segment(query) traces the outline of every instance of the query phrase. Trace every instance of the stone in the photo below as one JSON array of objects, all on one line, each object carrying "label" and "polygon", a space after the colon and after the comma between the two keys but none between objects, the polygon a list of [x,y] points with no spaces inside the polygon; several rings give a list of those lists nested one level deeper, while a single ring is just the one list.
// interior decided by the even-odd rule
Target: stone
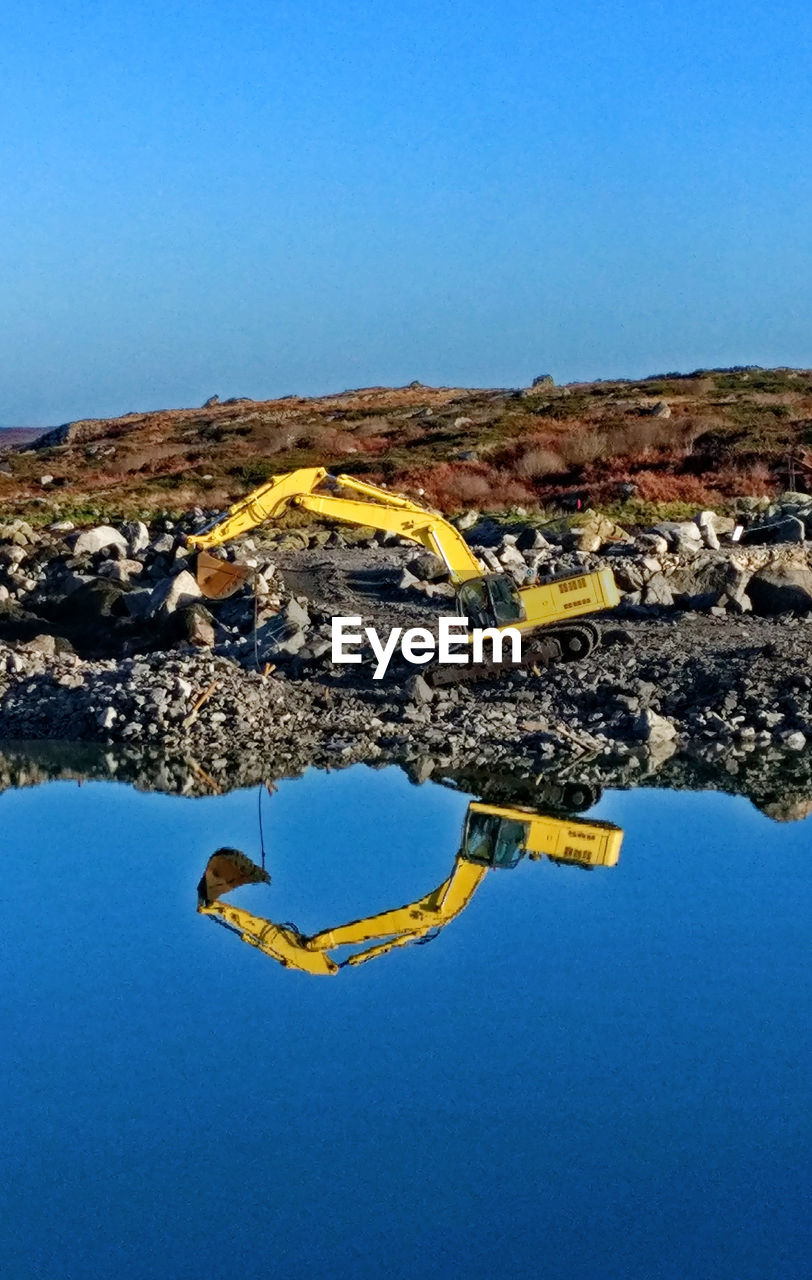
[{"label": "stone", "polygon": [[716,530],[714,513],[711,511],[702,511],[695,517],[695,521],[700,531],[704,545],[711,550],[719,550],[720,546],[720,542]]},{"label": "stone", "polygon": [[643,603],[647,605],[654,605],[666,607],[673,607],[674,599],[669,582],[662,573],[656,573],[648,580],[643,593]]},{"label": "stone", "polygon": [[654,406],[650,408],[649,412],[651,416],[664,419],[670,419],[672,412],[670,406],[662,400],[657,402]]},{"label": "stone", "polygon": [[634,736],[643,741],[651,743],[672,740],[676,735],[676,727],[671,721],[650,709],[645,709],[634,721],[633,726]]},{"label": "stone", "polygon": [[220,404],[220,400],[218,395],[212,395],[203,403],[202,408],[210,408],[216,406]]},{"label": "stone", "polygon": [[42,474],[39,479],[39,483],[41,487],[47,487],[54,483],[54,476],[50,474]]},{"label": "stone", "polygon": [[398,583],[399,589],[405,590],[414,588],[418,583],[419,579],[407,569],[404,568]]},{"label": "stone", "polygon": [[406,688],[407,695],[412,701],[420,705],[425,705],[431,702],[434,697],[434,691],[422,675],[416,674],[407,681]]},{"label": "stone", "polygon": [[202,597],[202,592],[193,575],[185,569],[175,576],[169,577],[158,583],[152,592],[147,616],[155,616],[160,613],[165,616],[171,615],[178,609],[194,602]]},{"label": "stone", "polygon": [[121,585],[100,578],[91,580],[72,591],[67,598],[61,611],[71,622],[86,627],[96,627],[100,620],[127,616],[126,592]]},{"label": "stone", "polygon": [[130,556],[135,557],[147,549],[150,540],[148,528],[144,522],[136,520],[126,522],[121,530],[127,541]]},{"label": "stone", "polygon": [[698,526],[692,521],[680,521],[678,522],[665,522],[656,526],[656,531],[666,538],[670,550],[682,556],[690,557],[699,552],[703,542],[703,536]]},{"label": "stone", "polygon": [[308,610],[302,602],[292,597],[288,602],[283,611],[285,617],[290,624],[296,627],[306,628],[310,626],[310,616]]},{"label": "stone", "polygon": [[127,592],[124,598],[124,602],[129,616],[138,619],[143,619],[148,616],[153,593],[151,588],[142,588]]},{"label": "stone", "polygon": [[215,621],[209,610],[203,605],[199,603],[194,603],[178,610],[176,616],[176,633],[179,638],[197,647],[213,647],[215,643]]},{"label": "stone", "polygon": [[425,581],[434,581],[447,576],[447,568],[439,557],[430,552],[426,552],[418,555],[408,562],[407,569],[418,579]]},{"label": "stone", "polygon": [[812,609],[812,570],[778,564],[766,566],[752,575],[746,588],[755,614],[766,616],[788,612],[807,613]]},{"label": "stone", "polygon": [[169,533],[164,533],[153,542],[151,548],[154,553],[162,555],[168,555],[173,552],[175,545],[175,540],[173,535]]},{"label": "stone", "polygon": [[806,530],[804,520],[792,515],[787,515],[783,518],[752,526],[744,531],[740,540],[742,544],[751,545],[770,545],[783,542],[794,543],[802,543],[805,539]]},{"label": "stone", "polygon": [[499,554],[499,560],[504,567],[509,569],[518,568],[524,571],[527,567],[523,556],[514,545],[506,544]]},{"label": "stone", "polygon": [[[479,512],[472,509],[459,516],[454,522],[458,530],[465,531],[474,527],[478,522],[480,518]],[[454,426],[467,425],[472,424],[470,419],[457,419]]]},{"label": "stone", "polygon": [[648,531],[636,535],[636,541],[641,550],[647,554],[655,557],[663,555],[668,552],[668,542],[666,538],[660,534]]},{"label": "stone", "polygon": [[92,529],[81,532],[75,541],[72,549],[75,556],[95,554],[101,551],[116,548],[124,557],[127,552],[127,542],[122,534],[111,526],[102,525]]},{"label": "stone", "polygon": [[104,730],[110,730],[113,726],[118,718],[117,713],[114,707],[109,706],[97,714],[96,720],[98,727]]},{"label": "stone", "polygon": [[781,743],[786,749],[794,751],[802,751],[805,749],[807,740],[804,734],[800,731],[786,730],[779,734],[779,739]]},{"label": "stone", "polygon": [[74,523],[68,520],[57,521],[48,526],[49,531],[56,534],[63,535],[74,531],[75,527]]},{"label": "stone", "polygon": [[39,653],[46,657],[54,657],[57,651],[57,645],[54,636],[47,634],[40,634],[28,641],[23,643],[19,646],[22,651],[32,653]]},{"label": "stone", "polygon": [[99,576],[120,583],[129,583],[132,577],[139,576],[143,570],[142,564],[138,561],[127,559],[120,560],[108,560],[99,565],[98,570]]}]

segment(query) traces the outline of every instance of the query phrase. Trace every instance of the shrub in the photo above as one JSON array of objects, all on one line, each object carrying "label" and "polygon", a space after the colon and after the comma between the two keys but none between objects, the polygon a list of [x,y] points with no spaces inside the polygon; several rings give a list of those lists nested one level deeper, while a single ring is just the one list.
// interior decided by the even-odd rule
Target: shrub
[{"label": "shrub", "polygon": [[566,469],[566,465],[560,454],[542,446],[535,446],[527,449],[515,462],[514,467],[517,474],[525,478],[534,479],[563,473]]}]

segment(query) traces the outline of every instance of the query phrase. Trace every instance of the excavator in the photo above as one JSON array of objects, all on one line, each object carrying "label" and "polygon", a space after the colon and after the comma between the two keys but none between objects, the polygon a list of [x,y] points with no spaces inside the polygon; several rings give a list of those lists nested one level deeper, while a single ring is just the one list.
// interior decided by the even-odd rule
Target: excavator
[{"label": "excavator", "polygon": [[[345,966],[357,966],[408,944],[427,942],[465,909],[490,869],[514,869],[525,856],[534,861],[546,856],[551,862],[588,868],[616,866],[624,833],[619,827],[599,821],[548,815],[520,807],[471,802],[465,816],[460,847],[449,875],[438,887],[412,903],[305,936],[291,923],[279,924],[221,900],[225,894],[248,883],[270,883],[270,874],[237,850],[222,847],[211,856],[198,886],[198,912],[211,918],[284,966],[315,975],[332,976]],[[341,947],[359,947],[340,962],[328,953]]]},{"label": "excavator", "polygon": [[273,477],[237,503],[203,532],[187,537],[189,547],[199,552],[196,577],[203,594],[215,599],[230,592],[239,576],[237,568],[212,557],[209,552],[293,507],[335,521],[392,533],[429,549],[444,562],[456,591],[457,615],[468,619],[468,628],[514,628],[534,636],[522,655],[527,665],[584,659],[599,643],[599,629],[583,616],[615,607],[621,600],[611,569],[544,581],[537,585],[518,587],[510,573],[487,573],[458,530],[437,513],[400,494],[344,474],[332,476],[323,467],[300,469]]}]

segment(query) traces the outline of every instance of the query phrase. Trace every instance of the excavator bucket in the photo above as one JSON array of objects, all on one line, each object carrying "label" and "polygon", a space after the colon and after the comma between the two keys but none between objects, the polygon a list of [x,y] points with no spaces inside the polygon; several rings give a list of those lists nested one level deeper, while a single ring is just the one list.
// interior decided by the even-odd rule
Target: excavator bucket
[{"label": "excavator bucket", "polygon": [[234,594],[249,577],[252,572],[249,568],[220,559],[202,550],[197,556],[196,577],[197,583],[205,597],[214,600],[224,599]]},{"label": "excavator bucket", "polygon": [[243,885],[251,883],[270,883],[270,875],[238,850],[225,847],[216,851],[210,858],[198,886],[198,901],[200,905],[209,906],[225,894]]}]

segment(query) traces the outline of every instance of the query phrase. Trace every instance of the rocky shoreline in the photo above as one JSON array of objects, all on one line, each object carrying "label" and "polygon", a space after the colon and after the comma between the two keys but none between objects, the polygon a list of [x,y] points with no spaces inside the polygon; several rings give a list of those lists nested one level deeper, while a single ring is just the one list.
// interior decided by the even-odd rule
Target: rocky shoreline
[{"label": "rocky shoreline", "polygon": [[[237,548],[252,578],[237,595],[218,605],[203,605],[188,566],[181,529],[125,525],[82,532],[56,527],[41,534],[19,524],[0,528],[0,748],[3,780],[47,770],[49,742],[92,744],[88,776],[112,776],[191,795],[299,774],[307,767],[400,764],[416,779],[443,778],[481,794],[512,790],[529,802],[543,780],[566,775],[599,786],[709,786],[749,796],[774,818],[802,817],[812,808],[812,577],[809,542],[731,542],[732,529],[708,517],[631,535],[598,517],[564,533],[470,519],[467,535],[486,564],[526,576],[611,566],[623,593],[623,605],[602,619],[603,646],[584,661],[435,691],[412,669],[373,681],[371,663],[339,667],[329,662],[329,614],[355,612],[369,621],[432,625],[450,594],[438,562],[365,531],[265,530]],[[779,511],[763,523],[766,530],[788,516]]]}]

